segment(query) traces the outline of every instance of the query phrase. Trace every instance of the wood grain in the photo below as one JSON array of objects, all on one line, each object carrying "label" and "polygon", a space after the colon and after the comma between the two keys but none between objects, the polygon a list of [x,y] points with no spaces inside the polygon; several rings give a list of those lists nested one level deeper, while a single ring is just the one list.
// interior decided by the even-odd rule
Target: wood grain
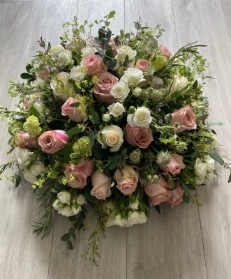
[{"label": "wood grain", "polygon": [[[137,225],[127,229],[123,229],[116,227],[108,228],[106,240],[102,239],[100,246],[101,257],[98,268],[82,255],[95,222],[90,223],[86,231],[77,235],[75,250],[68,254],[64,253],[65,245],[59,238],[69,229],[70,222],[56,213],[54,226],[50,235],[42,241],[31,233],[33,221],[36,216],[36,201],[29,184],[24,182],[17,190],[9,181],[0,181],[0,224],[0,278],[7,279],[64,279],[80,278],[107,279],[180,279],[231,279],[231,189],[227,182],[229,173],[217,165],[221,177],[208,180],[207,186],[198,188],[199,199],[203,205],[200,209],[194,205],[182,204],[172,209],[167,205],[161,205],[161,216],[152,208],[151,216],[146,225]],[[215,78],[207,82],[205,92],[210,102],[210,122],[223,122],[223,127],[215,127],[220,144],[228,148],[221,150],[231,158],[230,140],[231,136],[230,125],[231,51],[231,22],[230,18],[231,6],[228,0],[167,0],[163,1],[145,0],[90,1],[72,0],[52,0],[20,1],[0,0],[0,102],[2,106],[13,107],[15,103],[7,96],[8,80],[19,78],[26,65],[39,48],[37,41],[41,36],[53,44],[58,44],[59,36],[63,33],[62,22],[71,21],[76,14],[81,22],[86,18],[89,22],[105,15],[112,10],[117,10],[116,20],[110,26],[116,35],[122,27],[127,31],[134,30],[134,21],[141,17],[143,23],[154,26],[159,22],[166,31],[160,39],[160,43],[168,47],[173,54],[180,46],[196,41],[209,46],[200,50],[210,63],[208,74]],[[6,162],[7,138],[6,123],[0,123],[0,163]],[[96,34],[97,28],[93,28],[92,33]]]}]

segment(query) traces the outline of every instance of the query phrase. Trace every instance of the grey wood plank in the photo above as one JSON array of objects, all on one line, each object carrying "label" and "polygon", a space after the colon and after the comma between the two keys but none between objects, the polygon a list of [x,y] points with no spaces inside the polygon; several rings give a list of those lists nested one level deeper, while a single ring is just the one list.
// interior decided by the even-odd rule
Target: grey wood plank
[{"label": "grey wood plank", "polygon": [[[229,34],[230,30],[230,26],[227,22],[227,16],[224,15],[224,9],[230,9],[230,3],[227,1],[224,3],[216,1],[178,1],[174,7],[174,13],[176,20],[176,30],[178,30],[178,38],[183,37],[182,43],[186,43],[186,41],[192,41],[194,36],[201,43],[209,44],[207,48],[202,50],[203,54],[210,61],[210,68],[209,73],[215,78],[212,82],[208,82],[206,88],[206,93],[209,98],[210,104],[210,114],[209,121],[219,121],[223,122],[223,127],[215,127],[220,144],[228,148],[219,150],[230,157],[230,103],[230,73],[231,53],[226,49],[230,49],[231,43]],[[206,187],[199,188],[198,191],[203,206],[199,209],[201,221],[202,233],[207,271],[207,278],[212,279],[221,278],[228,279],[231,275],[230,258],[231,260],[231,246],[230,242],[231,234],[230,228],[231,216],[231,208],[230,187],[227,182],[228,178],[228,172],[219,166],[217,166],[220,175],[219,179],[213,179],[208,182]],[[182,26],[187,26],[187,28],[182,28]],[[222,11],[220,3],[222,3]]]},{"label": "grey wood plank", "polygon": [[[206,278],[206,272],[203,248],[201,236],[200,220],[197,206],[189,205],[180,205],[173,209],[166,205],[161,205],[162,213],[160,217],[153,208],[151,211],[151,217],[147,224],[143,226],[132,227],[128,229],[127,246],[127,279],[149,278],[168,279],[188,278],[193,279],[198,278]],[[159,22],[166,31],[160,39],[160,43],[166,46],[173,54],[181,44],[178,38],[176,31],[173,8],[175,1],[150,1],[144,0],[142,1],[126,1],[125,12],[126,24],[127,28],[131,28],[131,23],[135,17],[140,16],[143,23],[147,22],[148,26],[154,26]]]},{"label": "grey wood plank", "polygon": [[[10,181],[0,181],[0,209],[2,213],[0,217],[1,226],[0,233],[0,278],[9,279],[23,278],[27,279],[36,278],[46,278],[48,271],[50,244],[51,246],[50,237],[43,242],[32,234],[32,222],[35,217],[36,200],[32,190],[28,183],[24,183],[16,190]],[[0,80],[0,85],[1,105],[11,107],[11,99],[7,96],[8,82],[9,79],[16,79],[23,49],[24,42],[32,7],[32,3],[0,3],[0,21],[1,25],[0,34],[0,53],[1,51],[0,66],[1,71]],[[0,137],[1,141],[0,164],[8,161],[6,153],[8,151],[7,142],[8,136],[6,130],[4,133],[5,124],[1,123],[1,133]],[[25,63],[25,61],[20,62]]]}]

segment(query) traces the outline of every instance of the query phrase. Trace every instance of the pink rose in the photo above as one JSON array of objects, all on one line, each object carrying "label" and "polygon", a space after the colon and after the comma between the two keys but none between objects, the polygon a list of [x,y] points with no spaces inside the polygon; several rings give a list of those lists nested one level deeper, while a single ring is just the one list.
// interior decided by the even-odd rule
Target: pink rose
[{"label": "pink rose", "polygon": [[176,123],[180,124],[181,126],[174,131],[177,133],[179,133],[185,130],[197,129],[196,121],[196,117],[191,107],[187,106],[186,106],[172,113],[172,119],[171,124],[172,126]]},{"label": "pink rose", "polygon": [[163,56],[164,56],[169,60],[171,56],[171,54],[169,50],[165,47],[164,46],[160,46],[159,48],[161,51]]},{"label": "pink rose", "polygon": [[111,189],[110,191],[111,182],[111,178],[108,177],[101,172],[97,170],[92,175],[91,180],[93,188],[91,191],[91,195],[95,196],[98,199],[102,199],[104,200],[111,195]]},{"label": "pink rose", "polygon": [[[95,38],[94,37],[90,37],[87,41],[87,44],[91,47],[102,49],[103,49],[103,47],[95,42]],[[116,46],[113,38],[112,37],[108,43],[108,44],[112,49],[114,57],[117,53]]]},{"label": "pink rose", "polygon": [[144,188],[145,193],[151,198],[151,205],[157,205],[161,203],[169,200],[171,196],[171,194],[169,190],[170,186],[169,185],[164,179],[162,176],[159,181],[156,183],[151,183],[147,184]]},{"label": "pink rose", "polygon": [[149,61],[144,59],[138,59],[136,63],[135,68],[137,68],[143,72],[148,65],[149,67]]},{"label": "pink rose", "polygon": [[75,122],[83,122],[87,120],[87,115],[85,111],[80,111],[78,107],[71,107],[70,105],[74,103],[78,102],[78,100],[77,98],[69,97],[62,106],[61,109],[61,114],[64,116],[68,116],[70,119],[71,120]]},{"label": "pink rose", "polygon": [[76,166],[72,165],[66,165],[65,168],[64,173],[66,177],[68,185],[72,187],[73,188],[83,189],[86,186],[87,182],[87,177],[91,175],[92,173],[93,168],[93,164],[92,161],[87,160],[83,160],[81,163]]},{"label": "pink rose", "polygon": [[99,77],[99,81],[98,83],[94,85],[93,90],[95,97],[99,100],[108,104],[113,104],[111,103],[115,102],[115,98],[110,94],[110,91],[114,84],[115,84],[118,82],[118,78],[108,72],[105,72],[97,74],[98,79]]},{"label": "pink rose", "polygon": [[181,186],[180,186],[179,182],[176,182],[176,188],[174,190],[170,191],[171,195],[169,200],[168,201],[172,206],[172,207],[179,204],[181,201],[182,203],[182,197],[184,193],[184,191],[183,191]]},{"label": "pink rose", "polygon": [[47,79],[50,75],[50,71],[49,67],[46,66],[44,70],[45,71],[39,72],[41,73],[36,74],[36,76],[42,79]]},{"label": "pink rose", "polygon": [[183,162],[183,157],[177,154],[171,154],[171,159],[169,163],[165,165],[160,165],[160,168],[164,170],[165,174],[169,173],[169,172],[174,175],[178,173],[180,173],[181,169],[184,169],[185,167],[184,163]]},{"label": "pink rose", "polygon": [[138,180],[138,175],[136,171],[131,167],[129,166],[125,166],[122,171],[121,173],[121,171],[117,169],[114,175],[114,177],[118,184],[117,187],[124,195],[128,195],[132,194],[135,190],[137,186]]},{"label": "pink rose", "polygon": [[137,146],[141,148],[148,148],[149,144],[153,141],[153,138],[148,128],[137,127],[133,127],[128,124],[126,126],[126,138],[127,142],[133,146]]},{"label": "pink rose", "polygon": [[36,136],[30,136],[28,133],[21,131],[20,132],[16,134],[16,145],[21,148],[27,148],[29,149],[34,147],[38,145],[37,141],[38,137]]},{"label": "pink rose", "polygon": [[107,68],[104,64],[100,56],[93,54],[91,54],[84,57],[81,62],[81,65],[86,67],[88,71],[88,75],[90,76],[94,76],[96,73],[103,72],[107,70]]},{"label": "pink rose", "polygon": [[51,130],[49,131],[44,132],[39,136],[38,141],[38,143],[42,149],[43,152],[47,153],[52,154],[60,150],[68,143],[69,139],[69,137],[64,131],[60,130]]}]

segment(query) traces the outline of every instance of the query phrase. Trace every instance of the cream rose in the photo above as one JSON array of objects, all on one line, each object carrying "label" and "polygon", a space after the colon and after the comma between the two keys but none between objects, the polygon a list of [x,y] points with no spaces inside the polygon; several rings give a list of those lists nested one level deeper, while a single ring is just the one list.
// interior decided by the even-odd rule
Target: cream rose
[{"label": "cream rose", "polygon": [[70,51],[65,49],[66,50],[61,51],[58,55],[57,60],[57,64],[59,67],[63,67],[67,66],[67,65],[72,63],[72,55]]},{"label": "cream rose", "polygon": [[98,140],[101,144],[103,148],[110,147],[110,151],[113,152],[117,152],[123,143],[123,132],[121,128],[119,126],[115,125],[107,125],[109,126],[105,126],[102,131],[101,130],[97,137]]},{"label": "cream rose", "polygon": [[59,87],[59,82],[61,82],[66,89],[71,89],[73,88],[71,83],[69,82],[70,76],[68,73],[64,72],[61,72],[57,74],[54,79],[52,79],[50,84],[51,88],[53,91],[55,96],[56,96],[62,100],[65,101],[67,100],[69,96],[61,91]]},{"label": "cream rose", "polygon": [[120,81],[118,82],[111,88],[110,93],[114,98],[121,102],[123,102],[127,97],[130,91],[129,86],[128,88],[128,83],[123,81]]},{"label": "cream rose", "polygon": [[121,81],[127,82],[129,86],[133,87],[137,87],[141,82],[145,81],[143,74],[143,72],[137,68],[128,68],[124,73],[124,74],[121,79]]},{"label": "cream rose", "polygon": [[66,191],[62,191],[57,194],[58,199],[61,203],[70,205],[71,197],[71,196],[70,192]]},{"label": "cream rose", "polygon": [[136,109],[135,113],[131,114],[128,114],[127,119],[128,124],[132,127],[140,127],[149,128],[149,124],[150,124],[152,120],[151,113],[149,109],[145,107],[138,107],[140,108]]},{"label": "cream rose", "polygon": [[114,103],[108,107],[109,113],[115,117],[117,117],[121,115],[125,112],[125,108],[124,108],[123,104],[122,104],[118,102],[117,102],[115,103]]},{"label": "cream rose", "polygon": [[72,79],[78,82],[82,81],[86,76],[87,74],[87,68],[83,66],[78,65],[78,66],[73,67],[70,72],[70,79]]},{"label": "cream rose", "polygon": [[126,45],[124,45],[120,47],[117,51],[117,56],[116,54],[115,58],[117,61],[117,67],[116,65],[117,69],[120,65],[120,63],[124,63],[126,55],[127,57],[128,55],[128,59],[133,61],[134,62],[136,54],[137,54],[137,52],[133,50],[128,46]]},{"label": "cream rose", "polygon": [[53,46],[49,49],[48,54],[51,54],[60,52],[66,49],[61,45],[56,45],[54,46]]},{"label": "cream rose", "polygon": [[176,74],[178,75],[175,75],[171,86],[170,93],[172,93],[180,90],[189,84],[189,82],[187,78],[183,76],[180,75],[180,74]]}]

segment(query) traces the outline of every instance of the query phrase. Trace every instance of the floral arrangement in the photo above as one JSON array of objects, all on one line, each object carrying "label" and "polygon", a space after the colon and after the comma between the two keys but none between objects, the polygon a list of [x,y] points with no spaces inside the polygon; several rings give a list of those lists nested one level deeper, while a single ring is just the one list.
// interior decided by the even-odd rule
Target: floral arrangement
[{"label": "floral arrangement", "polygon": [[[204,45],[189,44],[179,49],[173,56],[165,46],[159,45],[159,38],[164,30],[158,25],[154,27],[142,26],[141,21],[135,22],[136,33],[125,33],[122,29],[119,35],[113,36],[109,26],[116,13],[112,11],[101,20],[90,24],[86,20],[81,26],[76,18],[70,23],[64,23],[65,30],[59,45],[52,46],[41,38],[39,43],[42,48],[20,76],[27,82],[10,81],[9,94],[19,100],[14,111],[1,107],[0,111],[3,119],[8,118],[9,141],[10,151],[14,156],[12,161],[1,166],[1,173],[6,169],[15,165],[20,169],[11,177],[18,188],[22,177],[31,183],[34,190],[43,188],[38,200],[39,210],[44,212],[40,220],[35,223],[35,233],[45,236],[50,230],[54,210],[71,220],[70,230],[60,238],[67,243],[67,249],[73,249],[72,240],[76,238],[75,231],[83,231],[89,221],[86,212],[91,209],[97,220],[94,231],[90,236],[86,254],[90,253],[90,259],[95,262],[98,256],[99,233],[105,234],[105,227],[116,225],[123,227],[146,223],[151,204],[159,211],[159,204],[166,201],[173,207],[184,201],[199,204],[195,191],[196,185],[203,185],[212,174],[216,174],[214,160],[230,170],[229,166],[218,152],[215,133],[206,122],[208,115],[208,101],[203,92],[203,85],[208,77],[204,73],[208,63],[199,53],[197,48]],[[89,33],[94,25],[99,25],[98,36],[94,37]]]}]

